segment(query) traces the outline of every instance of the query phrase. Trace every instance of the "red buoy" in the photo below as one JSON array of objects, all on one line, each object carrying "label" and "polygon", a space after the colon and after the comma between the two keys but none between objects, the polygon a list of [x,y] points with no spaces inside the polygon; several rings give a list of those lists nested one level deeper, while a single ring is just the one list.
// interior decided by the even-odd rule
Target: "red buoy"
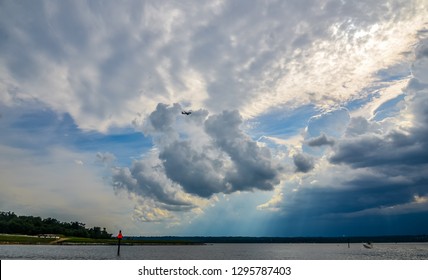
[{"label": "red buoy", "polygon": [[121,234],[121,230],[120,229],[118,236],[117,234],[118,244],[117,256],[120,256],[120,248],[121,240],[123,237],[122,232]]}]

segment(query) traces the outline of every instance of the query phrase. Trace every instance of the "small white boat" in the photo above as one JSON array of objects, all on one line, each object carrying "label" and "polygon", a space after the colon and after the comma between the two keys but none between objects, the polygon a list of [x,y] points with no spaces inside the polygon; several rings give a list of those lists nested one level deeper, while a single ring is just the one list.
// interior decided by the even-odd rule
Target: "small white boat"
[{"label": "small white boat", "polygon": [[370,242],[366,242],[368,243],[363,243],[363,247],[368,249],[372,249],[373,248],[373,244]]}]

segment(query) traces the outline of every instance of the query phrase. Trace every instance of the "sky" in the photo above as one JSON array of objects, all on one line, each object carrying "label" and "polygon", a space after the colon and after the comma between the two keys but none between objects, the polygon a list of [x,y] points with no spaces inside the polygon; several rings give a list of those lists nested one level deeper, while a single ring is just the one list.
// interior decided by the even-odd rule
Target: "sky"
[{"label": "sky", "polygon": [[114,233],[121,229],[125,236],[332,236],[428,234],[428,0],[358,1],[339,0],[251,1],[242,0],[190,1],[20,1],[0,0],[0,210],[67,221],[82,221],[87,227],[101,226]]}]

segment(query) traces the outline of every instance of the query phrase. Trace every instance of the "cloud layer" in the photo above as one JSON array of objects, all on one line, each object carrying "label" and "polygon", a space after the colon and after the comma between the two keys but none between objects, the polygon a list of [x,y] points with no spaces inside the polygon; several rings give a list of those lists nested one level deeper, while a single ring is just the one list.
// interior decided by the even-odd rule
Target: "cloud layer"
[{"label": "cloud layer", "polygon": [[223,193],[228,194],[239,191],[272,190],[279,182],[279,173],[281,169],[279,163],[274,161],[268,148],[260,146],[241,130],[242,118],[237,111],[224,111],[220,114],[208,116],[205,110],[194,111],[189,115],[181,114],[182,108],[178,103],[171,106],[164,104],[158,104],[156,110],[152,112],[145,123],[141,126],[146,135],[152,137],[155,142],[155,148],[150,157],[135,161],[130,168],[124,167],[114,169],[113,184],[117,187],[124,188],[133,194],[154,199],[160,208],[170,210],[188,210],[199,205],[201,199],[209,199],[215,194]]},{"label": "cloud layer", "polygon": [[245,1],[212,1],[208,3],[198,1],[153,3],[148,1],[129,1],[119,5],[109,1],[85,3],[38,1],[22,5],[9,1],[1,3],[0,33],[2,38],[0,71],[1,101],[11,106],[23,101],[36,99],[58,112],[70,114],[80,128],[103,131],[128,124],[139,112],[146,116],[155,109],[158,103],[170,104],[180,102],[198,108],[205,108],[214,113],[238,109],[245,118],[257,116],[273,106],[284,105],[296,107],[310,103],[325,108],[360,97],[361,89],[374,80],[375,71],[394,65],[415,42],[415,30],[419,30],[425,22],[424,1],[358,1],[325,1],[268,1],[249,4]]},{"label": "cloud layer", "polygon": [[[250,4],[246,1],[126,1],[119,4],[114,1],[39,1],[0,1],[0,164],[8,171],[0,181],[0,194],[12,209],[33,209],[45,205],[53,213],[62,206],[50,200],[64,197],[67,205],[91,203],[73,192],[68,183],[55,189],[57,196],[37,196],[37,203],[23,198],[12,200],[18,189],[25,194],[48,193],[42,183],[49,172],[62,175],[65,183],[80,175],[81,186],[91,186],[111,203],[111,184],[121,204],[112,210],[111,217],[122,217],[137,235],[143,230],[158,234],[190,233],[205,227],[219,234],[226,234],[234,226],[239,234],[263,233],[263,228],[273,235],[339,233],[343,227],[358,231],[392,233],[381,227],[390,219],[416,232],[428,228],[411,224],[412,219],[427,220],[427,143],[428,127],[427,4],[425,0],[342,1],[336,0],[256,1]],[[36,158],[38,166],[30,168],[24,157]],[[81,216],[83,212],[64,205],[63,210]],[[22,170],[27,170],[35,180],[22,178]],[[133,210],[122,202],[127,195]],[[64,170],[54,167],[54,162],[68,162],[60,165]],[[190,115],[182,115],[181,110],[192,111]],[[93,203],[104,209],[105,203]],[[90,200],[98,200],[93,193]]]}]

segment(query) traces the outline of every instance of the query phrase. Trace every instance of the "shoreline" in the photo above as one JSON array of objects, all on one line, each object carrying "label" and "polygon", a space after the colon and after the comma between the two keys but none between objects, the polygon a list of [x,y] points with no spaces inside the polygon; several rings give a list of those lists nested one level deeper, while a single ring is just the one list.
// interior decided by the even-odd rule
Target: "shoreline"
[{"label": "shoreline", "polygon": [[[62,246],[85,245],[115,246],[117,246],[117,239],[98,239],[75,237],[43,238],[45,237],[32,236],[28,235],[0,234],[0,245],[49,245],[53,246],[57,245]],[[168,240],[154,241],[140,240],[122,239],[121,246],[142,246],[165,245],[187,245],[205,245],[205,242],[195,242],[176,240]]]},{"label": "shoreline", "polygon": [[[231,237],[205,237],[201,236],[185,237],[176,236],[144,237],[124,237],[120,244],[124,246],[139,246],[162,245],[202,245],[218,243],[255,243],[259,244],[264,243],[306,244],[315,243],[349,244],[366,243],[370,242],[373,243],[428,243],[428,235],[418,235],[416,236],[382,236],[326,237]],[[57,235],[42,236],[38,236],[14,234],[0,234],[0,245],[64,245],[68,246],[77,245],[117,245],[119,241],[115,238],[105,239],[100,239],[77,237]]]}]

